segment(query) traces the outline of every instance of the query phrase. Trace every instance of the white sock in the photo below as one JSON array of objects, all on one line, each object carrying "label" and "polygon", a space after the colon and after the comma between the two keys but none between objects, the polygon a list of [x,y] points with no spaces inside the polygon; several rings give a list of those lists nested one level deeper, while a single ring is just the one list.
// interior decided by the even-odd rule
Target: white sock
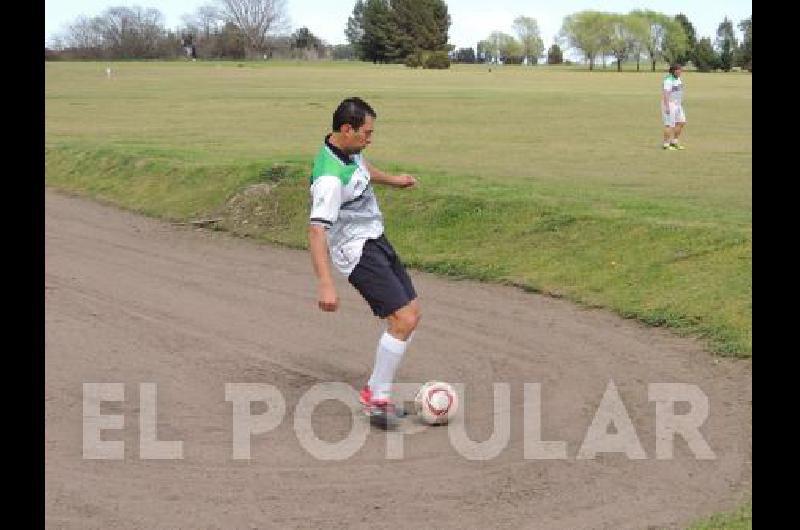
[{"label": "white sock", "polygon": [[672,139],[671,142],[673,145],[677,145],[678,143],[678,139]]},{"label": "white sock", "polygon": [[374,369],[368,383],[372,392],[373,398],[388,398],[390,394],[392,384],[396,370],[402,358],[407,346],[407,342],[394,338],[386,331],[381,337],[378,343],[376,354]]}]

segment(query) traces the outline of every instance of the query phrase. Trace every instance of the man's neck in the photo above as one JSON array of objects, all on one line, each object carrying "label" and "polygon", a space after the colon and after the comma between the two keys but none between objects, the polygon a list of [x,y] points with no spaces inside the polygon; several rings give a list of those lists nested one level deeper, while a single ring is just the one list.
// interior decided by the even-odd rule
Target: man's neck
[{"label": "man's neck", "polygon": [[351,154],[347,149],[343,147],[340,139],[338,133],[332,133],[329,138],[329,142],[335,147],[343,153],[350,156]]},{"label": "man's neck", "polygon": [[343,162],[348,163],[352,163],[352,154],[347,150],[342,148],[341,144],[341,140],[336,133],[330,133],[326,138],[327,143],[332,147],[336,155],[343,159]]}]

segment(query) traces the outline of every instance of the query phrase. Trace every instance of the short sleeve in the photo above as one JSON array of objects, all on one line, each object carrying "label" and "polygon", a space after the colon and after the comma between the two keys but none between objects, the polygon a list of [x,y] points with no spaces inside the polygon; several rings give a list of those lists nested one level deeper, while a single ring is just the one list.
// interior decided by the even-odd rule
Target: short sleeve
[{"label": "short sleeve", "polygon": [[311,224],[321,225],[328,228],[337,220],[341,204],[342,188],[342,184],[339,178],[334,176],[320,176],[313,184],[311,188],[311,198],[312,202],[311,206],[310,221]]}]

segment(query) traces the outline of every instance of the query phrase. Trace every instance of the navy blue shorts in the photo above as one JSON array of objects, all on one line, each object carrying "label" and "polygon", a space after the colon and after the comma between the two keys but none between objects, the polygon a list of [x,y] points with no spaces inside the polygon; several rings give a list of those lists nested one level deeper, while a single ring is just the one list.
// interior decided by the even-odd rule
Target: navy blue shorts
[{"label": "navy blue shorts", "polygon": [[391,244],[385,236],[381,235],[378,239],[370,239],[365,242],[360,260],[347,279],[359,292],[369,305],[375,315],[381,318],[385,318],[415,299],[417,295],[410,278]]}]

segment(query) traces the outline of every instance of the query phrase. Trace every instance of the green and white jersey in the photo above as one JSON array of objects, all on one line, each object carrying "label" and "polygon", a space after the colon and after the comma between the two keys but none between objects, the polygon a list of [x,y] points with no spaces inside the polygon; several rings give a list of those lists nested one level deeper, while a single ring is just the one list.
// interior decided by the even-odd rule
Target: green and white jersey
[{"label": "green and white jersey", "polygon": [[677,78],[671,74],[669,74],[663,78],[663,90],[669,92],[669,102],[676,105],[681,105],[682,101],[683,83],[681,78]]},{"label": "green and white jersey", "polygon": [[370,182],[370,174],[360,154],[348,156],[334,146],[329,141],[329,135],[326,139],[315,160],[312,172],[310,189],[311,199],[310,223],[323,226],[327,229],[327,240],[332,263],[343,275],[348,276],[359,262],[364,244],[368,239],[378,238],[384,231],[383,218]]}]

